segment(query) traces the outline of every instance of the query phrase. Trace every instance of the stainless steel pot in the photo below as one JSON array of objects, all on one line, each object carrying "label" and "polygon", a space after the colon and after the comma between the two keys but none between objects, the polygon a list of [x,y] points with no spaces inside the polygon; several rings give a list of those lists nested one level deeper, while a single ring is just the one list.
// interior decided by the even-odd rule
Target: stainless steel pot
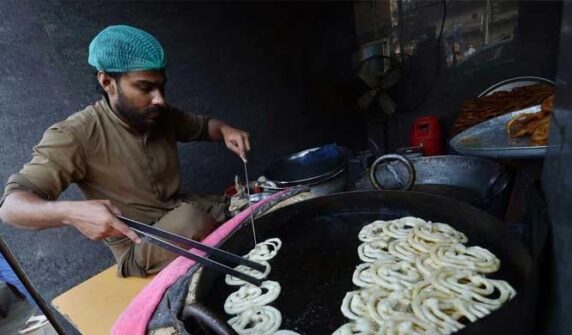
[{"label": "stainless steel pot", "polygon": [[373,188],[386,190],[391,189],[413,190],[433,194],[445,196],[466,202],[485,209],[498,199],[506,191],[511,179],[509,175],[501,164],[481,158],[451,155],[423,157],[409,159],[400,155],[392,154],[380,157],[371,165],[369,177]]},{"label": "stainless steel pot", "polygon": [[254,203],[261,201],[271,196],[272,194],[267,192],[263,192],[261,193],[254,193],[250,195],[250,201]]}]

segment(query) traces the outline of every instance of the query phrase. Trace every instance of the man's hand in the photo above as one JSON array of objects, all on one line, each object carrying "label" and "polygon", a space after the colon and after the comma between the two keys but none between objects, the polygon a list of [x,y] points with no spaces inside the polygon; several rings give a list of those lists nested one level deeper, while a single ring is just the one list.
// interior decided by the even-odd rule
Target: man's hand
[{"label": "man's hand", "polygon": [[220,128],[220,132],[223,138],[223,140],[227,148],[237,154],[242,160],[246,162],[246,153],[251,149],[250,147],[249,134],[242,130],[231,127],[223,123]]},{"label": "man's hand", "polygon": [[116,215],[121,215],[121,211],[108,200],[74,201],[47,201],[30,192],[22,191],[12,192],[7,196],[4,203],[0,208],[0,219],[5,222],[21,228],[36,230],[59,227],[66,225],[74,226],[84,235],[90,239],[97,240],[112,236],[126,236],[137,243],[142,242],[138,235],[116,217]]},{"label": "man's hand", "polygon": [[92,200],[90,201],[77,201],[63,202],[60,204],[63,208],[65,215],[62,221],[64,224],[71,225],[80,231],[83,235],[92,240],[100,240],[109,237],[117,237],[126,236],[136,243],[141,243],[139,236],[115,216],[121,215],[121,211],[108,200]]},{"label": "man's hand", "polygon": [[217,119],[209,119],[208,126],[208,139],[212,141],[224,142],[227,148],[239,156],[242,160],[246,162],[246,153],[251,150],[249,136],[248,132],[232,127]]}]

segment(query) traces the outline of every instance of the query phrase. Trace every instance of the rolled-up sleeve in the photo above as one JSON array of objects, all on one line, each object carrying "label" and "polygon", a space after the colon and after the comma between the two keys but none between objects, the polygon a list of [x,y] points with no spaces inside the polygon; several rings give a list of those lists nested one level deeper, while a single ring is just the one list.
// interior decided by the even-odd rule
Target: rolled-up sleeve
[{"label": "rolled-up sleeve", "polygon": [[32,160],[26,164],[19,172],[9,177],[2,197],[0,200],[0,207],[8,194],[18,191],[26,191],[34,193],[44,199],[49,200],[55,200],[71,183],[79,181],[85,176],[86,170],[85,154],[81,143],[75,137],[72,132],[58,125],[54,125],[45,132],[42,139],[39,144],[34,147]]},{"label": "rolled-up sleeve", "polygon": [[184,112],[172,107],[172,120],[175,131],[176,139],[179,142],[188,142],[198,140],[208,140],[208,124],[209,118],[205,116]]}]

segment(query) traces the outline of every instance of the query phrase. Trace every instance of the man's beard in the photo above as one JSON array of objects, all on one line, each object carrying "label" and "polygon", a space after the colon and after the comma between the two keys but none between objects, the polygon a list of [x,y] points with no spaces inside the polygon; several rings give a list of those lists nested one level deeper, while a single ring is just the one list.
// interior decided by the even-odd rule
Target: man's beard
[{"label": "man's beard", "polygon": [[156,106],[147,108],[140,112],[136,111],[131,105],[122,93],[122,92],[118,90],[118,97],[117,102],[114,107],[115,111],[125,119],[128,124],[139,130],[143,131],[153,129],[159,124],[165,113],[166,107]]}]

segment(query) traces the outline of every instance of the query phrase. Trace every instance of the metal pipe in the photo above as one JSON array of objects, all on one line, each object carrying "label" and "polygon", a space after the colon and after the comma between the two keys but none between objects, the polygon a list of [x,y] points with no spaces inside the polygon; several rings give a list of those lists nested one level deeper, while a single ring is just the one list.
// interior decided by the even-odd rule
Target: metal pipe
[{"label": "metal pipe", "polygon": [[62,328],[57,322],[53,313],[51,312],[49,307],[27,277],[23,270],[10,250],[2,238],[0,238],[0,251],[10,266],[24,286],[28,292],[33,298],[35,302],[42,312],[46,317],[49,321],[56,332],[61,335],[65,334]]}]

